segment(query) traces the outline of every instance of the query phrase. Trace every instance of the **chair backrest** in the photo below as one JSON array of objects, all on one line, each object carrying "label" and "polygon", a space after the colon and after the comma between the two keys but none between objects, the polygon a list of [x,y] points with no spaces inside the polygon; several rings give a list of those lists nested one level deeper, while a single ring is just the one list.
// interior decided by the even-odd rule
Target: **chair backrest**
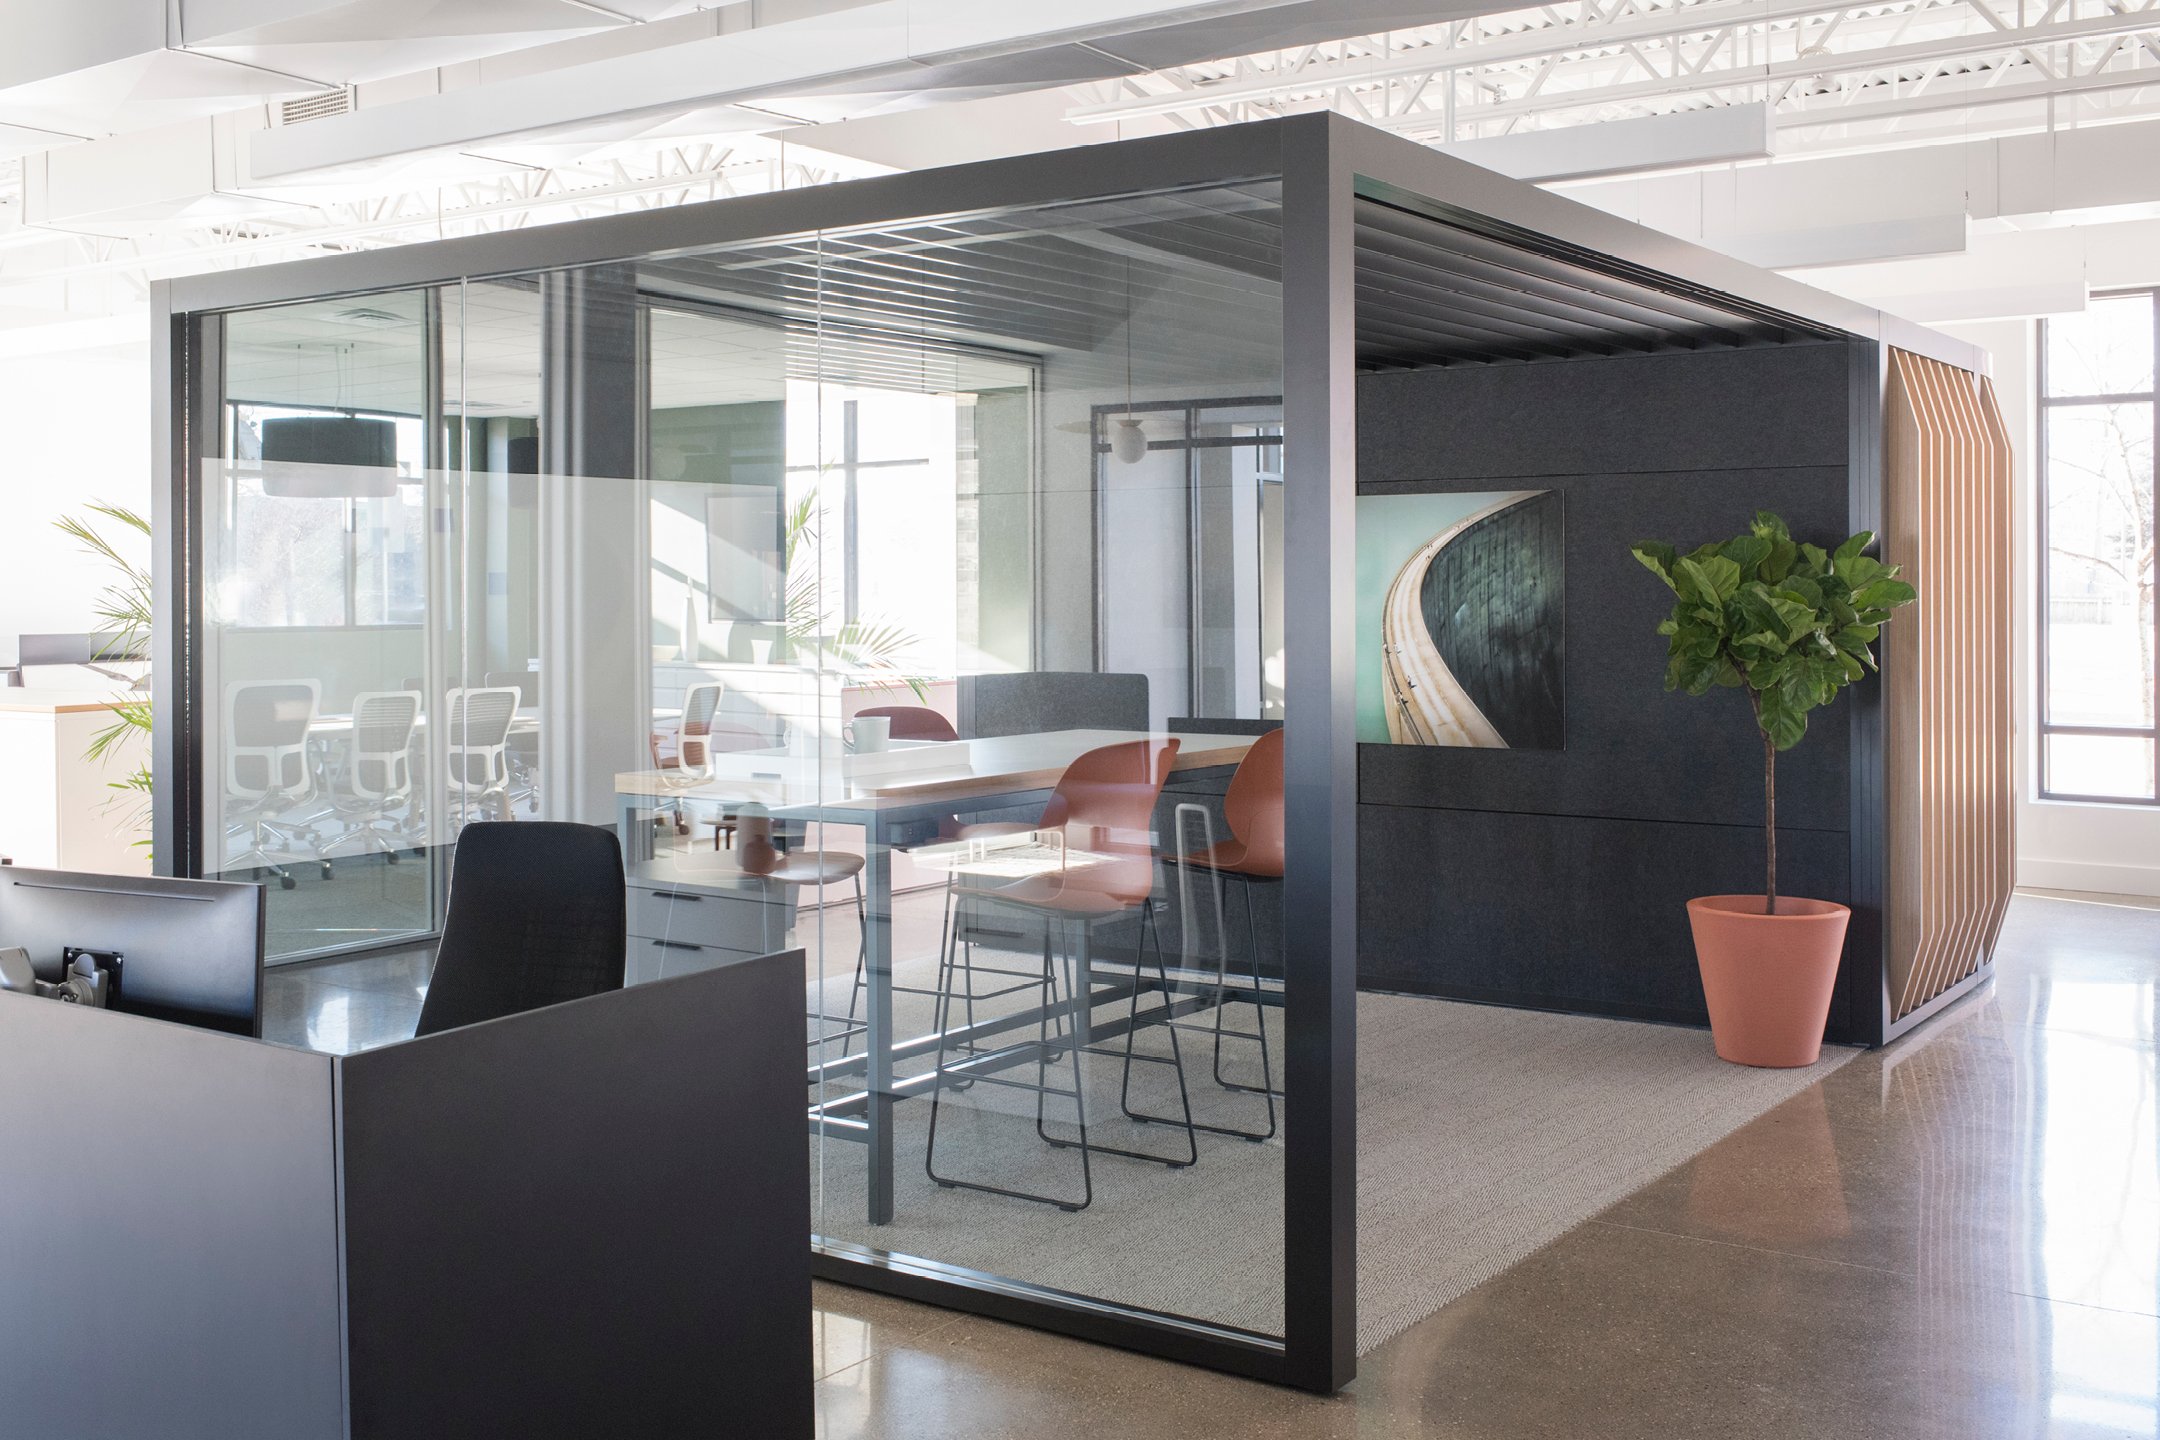
[{"label": "chair backrest", "polygon": [[424,1035],[622,988],[624,974],[626,921],[623,860],[616,835],[604,828],[564,822],[477,822],[464,828],[457,841],[445,922],[432,976],[415,1033]]},{"label": "chair backrest", "polygon": [[1042,828],[1063,828],[1067,848],[1113,858],[1071,875],[1069,883],[1127,905],[1138,903],[1152,893],[1154,882],[1153,818],[1156,806],[1181,743],[1173,738],[1149,738],[1097,748],[1075,757],[1061,776],[1040,821]]},{"label": "chair backrest", "polygon": [[447,692],[444,710],[446,767],[444,780],[450,791],[462,793],[486,792],[507,783],[506,742],[518,703],[518,692],[511,687],[453,689]]},{"label": "chair backrest", "polygon": [[1232,837],[1243,844],[1246,850],[1238,869],[1251,874],[1277,876],[1284,874],[1285,840],[1284,730],[1277,728],[1260,736],[1240,763],[1228,787],[1224,802],[1225,818]]},{"label": "chair backrest", "polygon": [[955,689],[959,734],[970,739],[1071,729],[1098,728],[1147,732],[1151,725],[1147,676],[1139,674],[1034,671],[961,676]]},{"label": "chair backrest", "polygon": [[676,744],[678,767],[687,774],[709,776],[714,746],[710,742],[724,687],[718,682],[693,683],[685,688]]},{"label": "chair backrest", "polygon": [[519,706],[532,706],[538,704],[538,673],[530,670],[489,671],[484,674],[485,686],[492,688],[514,688],[520,693]]},{"label": "chair backrest", "polygon": [[960,737],[953,725],[943,714],[927,707],[896,705],[865,708],[857,712],[858,716],[888,718],[891,722],[890,733],[891,739],[921,741],[957,741]]},{"label": "chair backrest", "polygon": [[412,790],[411,745],[423,698],[418,690],[360,692],[353,702],[353,735],[345,775],[345,787],[355,799],[372,802],[403,800]]},{"label": "chair backrest", "polygon": [[226,712],[226,793],[240,799],[255,800],[276,797],[292,800],[307,799],[313,792],[312,771],[306,755],[307,737],[317,712],[321,685],[315,679],[235,684],[228,690]]}]

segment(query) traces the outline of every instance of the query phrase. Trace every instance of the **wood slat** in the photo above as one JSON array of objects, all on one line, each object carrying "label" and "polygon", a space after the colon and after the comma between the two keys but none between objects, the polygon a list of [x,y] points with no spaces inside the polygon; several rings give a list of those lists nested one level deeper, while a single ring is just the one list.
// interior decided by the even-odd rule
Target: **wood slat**
[{"label": "wood slat", "polygon": [[1889,976],[1894,1019],[1910,1013],[1988,964],[2007,907],[2013,876],[2010,677],[2011,513],[2009,436],[1987,379],[1893,348],[1885,405],[1885,559],[1902,567],[1921,598],[1893,622],[1885,641]]}]

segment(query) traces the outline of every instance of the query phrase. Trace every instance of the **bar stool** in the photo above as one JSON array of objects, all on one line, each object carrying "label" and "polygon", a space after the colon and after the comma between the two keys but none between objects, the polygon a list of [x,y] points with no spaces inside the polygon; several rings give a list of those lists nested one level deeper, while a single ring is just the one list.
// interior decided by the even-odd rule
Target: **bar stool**
[{"label": "bar stool", "polygon": [[[1033,917],[1044,926],[1036,1037],[986,1051],[970,1048],[956,1066],[947,1062],[946,1029],[951,1007],[950,978],[958,971],[949,954],[941,955],[942,996],[924,1170],[936,1184],[1045,1203],[1072,1213],[1092,1204],[1092,1156],[1106,1153],[1182,1169],[1195,1163],[1198,1154],[1176,1029],[1170,1029],[1171,1053],[1168,1057],[1137,1055],[1131,1045],[1146,954],[1153,948],[1157,983],[1168,1011],[1171,993],[1152,913],[1156,855],[1151,834],[1153,813],[1180,742],[1168,739],[1131,741],[1092,750],[1074,759],[1061,777],[1037,829],[1062,831],[1065,847],[1061,869],[997,886],[967,885],[957,893],[960,908],[994,907]],[[1050,1146],[1080,1151],[1082,1187],[1078,1200],[939,1174],[935,1164],[943,1092],[970,1083],[1002,1086],[1036,1093],[1036,1134]],[[1185,1113],[1186,1151],[1182,1157],[1107,1146],[1089,1139],[1082,1054],[1124,1059],[1126,1095],[1135,1061],[1172,1066]],[[1093,1046],[1092,940],[1098,923],[1130,917],[1137,909],[1141,919],[1141,945],[1135,960],[1124,1050]],[[1046,1127],[1046,1100],[1055,1094],[1074,1102],[1077,1141],[1054,1137]],[[993,1073],[1032,1049],[1037,1064],[1034,1082]],[[1071,1061],[1071,1089],[1050,1084],[1049,1066],[1067,1055]]]},{"label": "bar stool", "polygon": [[866,708],[857,712],[858,716],[890,719],[890,737],[896,740],[954,742],[960,738],[950,721],[941,713],[928,707],[896,705]]},{"label": "bar stool", "polygon": [[[852,881],[859,936],[854,983],[858,993],[863,982],[867,951],[867,918],[861,876],[866,864],[864,857],[846,852],[824,851],[798,852],[781,850],[775,842],[772,819],[760,805],[743,805],[730,820],[736,832],[738,862],[744,873],[804,890],[818,890],[844,880]],[[833,1018],[823,1011],[822,985],[818,1008],[807,1013],[807,1018],[819,1023],[819,1032],[808,1039],[813,1049],[837,1037],[823,1032],[823,1024]],[[846,1046],[867,1027],[854,1024],[855,1003],[852,994],[847,1022],[839,1037]]]},{"label": "bar stool", "polygon": [[[1220,879],[1234,878],[1241,882],[1250,943],[1249,988],[1243,996],[1254,1008],[1255,1028],[1251,1033],[1224,1029],[1225,1015],[1232,1001],[1227,922],[1219,924],[1213,1026],[1170,1020],[1163,1022],[1182,1029],[1213,1031],[1213,1078],[1222,1089],[1264,1096],[1267,1108],[1267,1129],[1258,1131],[1194,1122],[1194,1128],[1259,1142],[1273,1137],[1277,1128],[1276,1100],[1282,1093],[1273,1082],[1253,896],[1255,885],[1280,885],[1285,871],[1285,848],[1283,730],[1279,727],[1260,736],[1241,761],[1224,796],[1224,815],[1231,837],[1190,855],[1182,853],[1182,826],[1179,853],[1169,858],[1172,865]],[[1230,1081],[1222,1072],[1222,1055],[1224,1039],[1257,1041],[1261,1063],[1261,1085],[1253,1086]],[[1135,1117],[1176,1124],[1170,1117]],[[1223,917],[1218,891],[1217,916]]]}]

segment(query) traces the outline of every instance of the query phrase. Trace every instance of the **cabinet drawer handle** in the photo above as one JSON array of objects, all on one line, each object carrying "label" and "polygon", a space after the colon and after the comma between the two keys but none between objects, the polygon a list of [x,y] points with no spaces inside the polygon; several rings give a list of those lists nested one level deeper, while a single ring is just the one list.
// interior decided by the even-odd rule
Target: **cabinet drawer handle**
[{"label": "cabinet drawer handle", "polygon": [[693,951],[701,951],[704,947],[700,945],[663,939],[654,939],[651,943],[659,947]]},{"label": "cabinet drawer handle", "polygon": [[705,897],[692,893],[667,892],[654,891],[650,893],[658,898],[670,901],[679,901],[687,903],[698,903]]}]

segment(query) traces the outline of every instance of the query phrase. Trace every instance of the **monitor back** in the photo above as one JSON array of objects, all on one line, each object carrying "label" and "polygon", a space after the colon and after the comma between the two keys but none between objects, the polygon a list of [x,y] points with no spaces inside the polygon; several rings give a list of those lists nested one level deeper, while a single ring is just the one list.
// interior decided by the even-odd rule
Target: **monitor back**
[{"label": "monitor back", "polygon": [[66,946],[120,953],[121,983],[114,1010],[260,1038],[264,902],[260,885],[154,877],[109,876],[0,866],[0,945],[23,946],[41,978],[58,978]]}]

